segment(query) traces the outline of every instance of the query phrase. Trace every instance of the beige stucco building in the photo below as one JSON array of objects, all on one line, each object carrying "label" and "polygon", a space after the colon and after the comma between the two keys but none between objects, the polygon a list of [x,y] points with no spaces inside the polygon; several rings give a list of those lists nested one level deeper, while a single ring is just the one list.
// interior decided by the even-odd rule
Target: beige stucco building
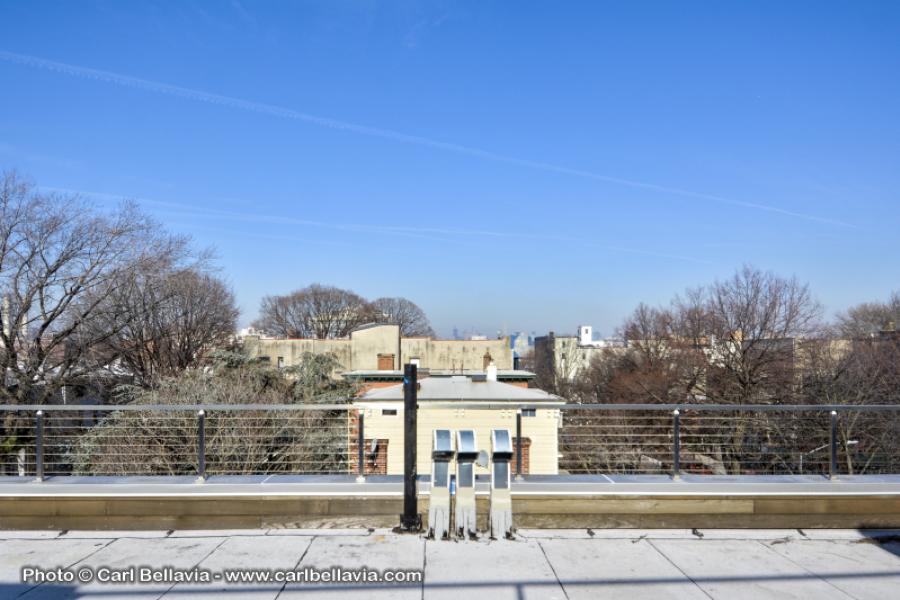
[{"label": "beige stucco building", "polygon": [[[419,381],[417,423],[417,471],[424,474],[431,471],[432,433],[434,429],[475,429],[479,449],[490,451],[490,434],[492,429],[507,429],[515,436],[517,410],[522,409],[523,472],[533,474],[558,474],[558,432],[561,421],[559,406],[564,403],[563,399],[538,389],[522,387],[497,381],[489,368],[487,374],[472,376],[458,375],[432,376]],[[354,404],[364,417],[364,437],[366,441],[366,471],[372,473],[403,474],[403,440],[404,434],[403,384],[370,390]],[[357,430],[351,425],[351,461],[354,468],[356,464],[354,436]],[[487,469],[478,468],[477,474],[488,474]]]},{"label": "beige stucco building", "polygon": [[595,357],[603,356],[607,352],[623,351],[626,344],[617,340],[593,340],[591,326],[581,325],[578,329],[578,336],[560,336],[553,333],[535,338],[534,359],[535,370],[541,381],[550,382],[573,381],[577,375],[590,366]]},{"label": "beige stucco building", "polygon": [[513,370],[513,357],[509,337],[483,340],[442,340],[429,337],[401,337],[399,327],[395,325],[368,325],[355,330],[346,339],[287,339],[248,335],[243,338],[244,349],[251,357],[265,359],[274,366],[286,367],[298,364],[305,353],[322,354],[331,352],[342,366],[342,372],[379,370],[383,371],[400,370],[405,363],[416,363],[420,369],[441,370],[456,372],[482,371],[492,362],[501,370]]}]

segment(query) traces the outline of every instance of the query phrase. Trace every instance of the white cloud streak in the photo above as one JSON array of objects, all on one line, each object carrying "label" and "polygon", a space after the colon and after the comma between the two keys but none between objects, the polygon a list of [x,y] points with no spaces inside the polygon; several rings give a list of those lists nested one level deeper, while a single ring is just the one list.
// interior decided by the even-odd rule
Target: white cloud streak
[{"label": "white cloud streak", "polygon": [[322,127],[470,156],[484,160],[508,164],[530,169],[583,178],[690,199],[704,201],[762,211],[805,220],[844,227],[855,227],[855,225],[835,219],[797,212],[766,204],[742,201],[729,198],[646,182],[606,175],[590,171],[539,161],[518,158],[474,147],[441,141],[388,129],[367,126],[315,115],[291,109],[148,80],[117,73],[48,60],[43,58],[0,50],[0,60],[29,67],[195,101],[287,119],[299,121]]},{"label": "white cloud streak", "polygon": [[[197,206],[189,203],[158,200],[146,198],[128,198],[144,206],[154,206],[174,215],[193,218],[262,223],[277,225],[300,226],[328,229],[354,233],[363,233],[424,239],[432,242],[449,243],[465,243],[459,238],[473,237],[558,242],[617,253],[625,253],[700,264],[714,264],[710,261],[684,255],[627,247],[601,244],[571,236],[547,234],[534,234],[475,229],[465,229],[389,226],[365,224],[327,222],[286,216],[226,210]],[[118,202],[127,198],[120,195],[56,187],[40,186],[41,190],[47,193],[73,194],[105,202]],[[284,238],[276,235],[254,233],[253,236],[265,235],[273,239]]]}]

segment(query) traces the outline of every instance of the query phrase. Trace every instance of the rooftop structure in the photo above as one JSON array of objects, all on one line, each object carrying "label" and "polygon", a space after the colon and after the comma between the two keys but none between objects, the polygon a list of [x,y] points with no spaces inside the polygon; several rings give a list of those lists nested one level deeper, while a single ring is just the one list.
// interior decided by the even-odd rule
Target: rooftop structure
[{"label": "rooftop structure", "polygon": [[[515,430],[517,410],[524,404],[522,424],[523,473],[558,474],[559,443],[558,434],[561,422],[558,407],[564,404],[564,399],[539,389],[523,387],[499,381],[499,370],[490,366],[486,372],[472,375],[431,376],[418,381],[417,466],[420,472],[429,472],[431,432],[435,429],[470,429],[475,431],[481,450],[487,450],[491,432],[496,429]],[[366,443],[375,448],[373,472],[391,474],[403,473],[403,384],[369,390],[354,404],[365,417]],[[486,468],[479,468],[478,473],[487,473]]]},{"label": "rooftop structure", "polygon": [[499,369],[508,370],[514,369],[513,356],[508,338],[472,340],[445,340],[428,337],[402,337],[398,326],[376,324],[361,327],[352,332],[348,339],[295,339],[271,338],[253,334],[243,338],[244,349],[252,357],[267,361],[274,366],[287,367],[299,364],[305,353],[322,354],[329,353],[335,356],[341,366],[339,373],[357,371],[396,371],[405,363],[417,364],[418,368],[458,372],[484,370],[492,361]]},{"label": "rooftop structure", "polygon": [[[543,404],[563,404],[564,399],[536,388],[524,388],[489,379],[489,374],[483,377],[460,375],[453,375],[448,377],[429,377],[420,381],[417,399],[422,402],[437,401],[466,402],[519,402]],[[403,385],[393,386],[369,391],[361,397],[360,402],[394,402],[403,400]],[[499,371],[495,377],[499,378]]]},{"label": "rooftop structure", "polygon": [[[342,373],[344,378],[358,383],[361,389],[360,395],[372,389],[397,385],[403,381],[403,370],[357,370]],[[440,369],[418,369],[418,376],[421,381],[427,378],[447,378],[457,376],[462,376],[478,380],[484,380],[487,376],[487,370],[474,370],[466,369],[459,371]],[[517,369],[496,369],[496,381],[525,388],[536,378],[535,374],[529,371]]]}]

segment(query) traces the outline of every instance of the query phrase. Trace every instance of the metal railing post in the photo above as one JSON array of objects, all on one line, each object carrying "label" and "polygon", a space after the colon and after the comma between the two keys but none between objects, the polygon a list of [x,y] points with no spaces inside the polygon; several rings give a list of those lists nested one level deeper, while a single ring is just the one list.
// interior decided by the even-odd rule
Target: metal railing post
[{"label": "metal railing post", "polygon": [[35,429],[35,482],[42,482],[44,478],[44,413],[41,409],[36,412]]},{"label": "metal railing post", "polygon": [[672,476],[674,480],[680,478],[680,413],[678,409],[673,410],[673,469]]},{"label": "metal railing post", "polygon": [[516,480],[523,480],[523,467],[522,428],[522,413],[521,409],[518,409],[516,415]]},{"label": "metal railing post", "polygon": [[197,461],[198,475],[198,482],[202,482],[206,480],[206,458],[205,419],[206,415],[205,410],[202,409],[197,412],[197,449],[198,457]]},{"label": "metal railing post", "polygon": [[357,420],[358,424],[357,443],[358,475],[356,481],[360,483],[365,482],[365,444],[364,421],[364,413],[360,409]]},{"label": "metal railing post", "polygon": [[832,410],[830,414],[830,458],[829,479],[833,480],[837,478],[837,433],[838,415],[837,411]]}]

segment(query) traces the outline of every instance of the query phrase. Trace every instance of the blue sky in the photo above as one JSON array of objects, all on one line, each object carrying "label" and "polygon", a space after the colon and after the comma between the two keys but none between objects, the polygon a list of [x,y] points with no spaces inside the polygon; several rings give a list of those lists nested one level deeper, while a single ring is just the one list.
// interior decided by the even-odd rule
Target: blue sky
[{"label": "blue sky", "polygon": [[0,2],[0,168],[16,168],[47,188],[81,191],[103,204],[130,197],[172,228],[217,249],[220,268],[235,290],[246,322],[255,318],[260,298],[318,282],[350,288],[366,296],[403,295],[421,304],[441,334],[458,329],[568,331],[585,322],[607,335],[638,302],[663,303],[684,288],[727,276],[745,262],[808,281],[830,313],[858,302],[886,298],[900,283],[900,2],[336,2]]}]

